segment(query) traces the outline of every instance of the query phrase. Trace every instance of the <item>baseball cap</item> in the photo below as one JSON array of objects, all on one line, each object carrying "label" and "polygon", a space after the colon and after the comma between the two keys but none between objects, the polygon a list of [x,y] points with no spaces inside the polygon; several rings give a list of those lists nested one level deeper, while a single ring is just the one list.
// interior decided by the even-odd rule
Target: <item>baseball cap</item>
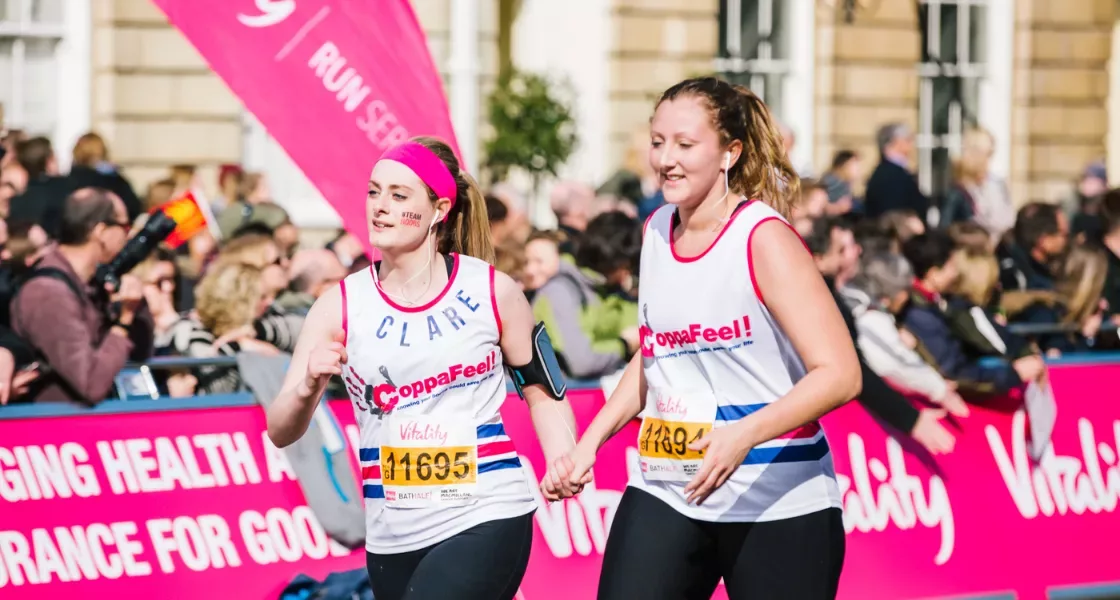
[{"label": "baseball cap", "polygon": [[260,224],[273,230],[291,222],[288,212],[278,205],[270,202],[266,202],[253,205],[243,202],[237,202],[224,210],[218,217],[218,223],[223,239],[230,239],[239,228],[253,224]]}]

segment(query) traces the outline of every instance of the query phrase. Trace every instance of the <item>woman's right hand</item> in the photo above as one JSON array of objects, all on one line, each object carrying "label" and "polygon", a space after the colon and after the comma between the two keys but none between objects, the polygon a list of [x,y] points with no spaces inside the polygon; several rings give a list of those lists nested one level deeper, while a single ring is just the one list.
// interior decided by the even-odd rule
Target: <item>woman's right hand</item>
[{"label": "woman's right hand", "polygon": [[300,395],[309,397],[325,387],[333,375],[342,376],[342,364],[348,361],[347,353],[345,347],[345,332],[341,329],[336,329],[332,334],[332,342],[316,345],[309,354],[307,368],[303,384],[306,389],[300,390]]},{"label": "woman's right hand", "polygon": [[1037,355],[1030,355],[1019,358],[1012,362],[1012,366],[1020,378],[1022,382],[1027,383],[1039,380],[1045,372],[1046,366],[1042,357]]},{"label": "woman's right hand", "polygon": [[958,418],[964,418],[969,416],[970,412],[967,404],[955,389],[950,389],[939,404],[943,408],[950,414]]},{"label": "woman's right hand", "polygon": [[553,501],[573,497],[582,491],[583,487],[594,479],[591,470],[596,458],[594,453],[582,451],[581,446],[577,445],[570,454],[560,457],[553,462],[541,483],[541,491],[546,500]]},{"label": "woman's right hand", "polygon": [[952,453],[955,445],[955,437],[939,422],[946,414],[945,409],[924,409],[919,412],[919,417],[910,433],[911,437],[933,455]]},{"label": "woman's right hand", "polygon": [[1082,336],[1090,340],[1096,338],[1103,323],[1104,318],[1104,314],[1108,307],[1107,301],[1103,299],[1098,304],[1098,310],[1087,318],[1082,324],[1081,332]]}]

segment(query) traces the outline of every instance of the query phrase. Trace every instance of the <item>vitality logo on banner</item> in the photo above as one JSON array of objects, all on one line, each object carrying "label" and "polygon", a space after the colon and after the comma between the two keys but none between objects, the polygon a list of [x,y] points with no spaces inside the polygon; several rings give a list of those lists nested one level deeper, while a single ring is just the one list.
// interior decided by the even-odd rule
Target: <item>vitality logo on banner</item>
[{"label": "vitality logo on banner", "polygon": [[362,240],[369,239],[365,219],[366,182],[374,161],[388,146],[417,135],[438,136],[457,148],[441,80],[430,55],[425,36],[408,0],[316,0],[153,0],[286,151],[339,214],[347,230]]},{"label": "vitality logo on banner", "polygon": [[276,24],[284,20],[294,12],[295,8],[295,0],[256,0],[256,7],[262,13],[255,16],[249,16],[242,14],[238,14],[238,20],[244,25],[251,27],[268,27]]}]

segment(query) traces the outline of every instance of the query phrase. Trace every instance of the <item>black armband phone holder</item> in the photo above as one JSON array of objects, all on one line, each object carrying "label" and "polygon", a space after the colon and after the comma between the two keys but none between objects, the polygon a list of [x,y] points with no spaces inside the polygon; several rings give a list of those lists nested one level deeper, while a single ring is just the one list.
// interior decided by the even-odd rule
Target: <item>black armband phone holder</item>
[{"label": "black armband phone holder", "polygon": [[551,341],[543,322],[539,322],[534,328],[531,335],[533,356],[531,362],[522,366],[515,366],[509,365],[509,371],[517,393],[524,399],[524,387],[530,385],[541,385],[552,398],[558,401],[565,399],[567,387],[560,365]]}]

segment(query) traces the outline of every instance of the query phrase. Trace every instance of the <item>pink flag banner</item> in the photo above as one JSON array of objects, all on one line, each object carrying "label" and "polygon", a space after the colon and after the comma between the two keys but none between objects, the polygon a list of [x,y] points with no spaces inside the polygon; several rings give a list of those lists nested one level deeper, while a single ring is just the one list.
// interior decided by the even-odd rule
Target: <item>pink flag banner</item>
[{"label": "pink flag banner", "polygon": [[366,181],[374,161],[387,147],[416,135],[433,135],[457,148],[441,80],[429,52],[424,33],[408,0],[153,0],[272,135],[339,214],[346,229],[368,245],[365,206]]}]

